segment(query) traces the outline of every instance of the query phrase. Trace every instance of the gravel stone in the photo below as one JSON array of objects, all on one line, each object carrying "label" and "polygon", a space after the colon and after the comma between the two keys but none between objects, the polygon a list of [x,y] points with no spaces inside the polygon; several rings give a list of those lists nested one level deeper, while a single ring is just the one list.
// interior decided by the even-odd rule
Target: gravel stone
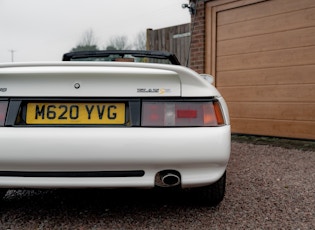
[{"label": "gravel stone", "polygon": [[227,185],[225,199],[217,207],[206,207],[195,203],[189,191],[157,190],[134,190],[130,189],[102,190],[95,189],[75,190],[58,189],[54,190],[9,190],[0,205],[0,229],[123,229],[302,229],[315,229],[315,149],[306,151],[265,145],[260,145],[233,141],[231,157],[227,172]]}]

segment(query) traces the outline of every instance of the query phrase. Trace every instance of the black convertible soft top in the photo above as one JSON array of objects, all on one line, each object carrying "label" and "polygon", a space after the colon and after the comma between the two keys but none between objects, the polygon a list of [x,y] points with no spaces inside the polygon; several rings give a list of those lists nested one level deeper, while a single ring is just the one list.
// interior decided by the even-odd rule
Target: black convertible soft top
[{"label": "black convertible soft top", "polygon": [[65,53],[63,56],[62,61],[73,61],[81,59],[90,58],[104,58],[108,57],[112,55],[118,56],[122,58],[126,58],[124,57],[129,55],[139,58],[148,58],[161,59],[168,60],[171,64],[176,65],[180,65],[180,63],[177,58],[176,55],[168,52],[163,51],[159,51],[137,50],[101,50],[99,51],[80,51]]}]

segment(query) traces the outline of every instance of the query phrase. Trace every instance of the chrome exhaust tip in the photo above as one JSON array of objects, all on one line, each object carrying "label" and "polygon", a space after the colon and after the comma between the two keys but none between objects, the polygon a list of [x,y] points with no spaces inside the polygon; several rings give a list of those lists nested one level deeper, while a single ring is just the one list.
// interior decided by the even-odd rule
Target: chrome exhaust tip
[{"label": "chrome exhaust tip", "polygon": [[176,175],[172,173],[167,173],[167,174],[161,177],[161,180],[163,184],[169,187],[175,186],[180,184],[180,180],[179,176]]},{"label": "chrome exhaust tip", "polygon": [[158,173],[156,179],[156,185],[160,187],[174,187],[180,184],[181,182],[180,175],[177,171],[173,170],[166,170]]}]

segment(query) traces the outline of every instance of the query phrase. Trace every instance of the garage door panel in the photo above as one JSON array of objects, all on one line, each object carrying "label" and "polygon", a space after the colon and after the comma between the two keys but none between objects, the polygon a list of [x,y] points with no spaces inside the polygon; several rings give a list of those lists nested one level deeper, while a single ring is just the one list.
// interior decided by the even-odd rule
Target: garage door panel
[{"label": "garage door panel", "polygon": [[283,67],[278,68],[260,69],[247,70],[231,71],[227,71],[217,72],[216,79],[216,86],[218,87],[227,86],[225,87],[234,86],[252,86],[271,85],[275,85],[285,84],[289,85],[301,84],[302,81],[304,85],[305,84],[315,84],[315,79],[314,75],[315,71],[315,65],[307,65],[303,66]]},{"label": "garage door panel", "polygon": [[315,26],[315,8],[310,8],[278,15],[271,16],[247,21],[230,24],[217,27],[217,41],[232,39],[265,34],[295,29]]},{"label": "garage door panel", "polygon": [[264,102],[229,102],[230,116],[234,118],[264,119],[281,120],[286,120],[305,121],[309,120],[315,122],[315,103],[306,103],[292,102],[286,103]]},{"label": "garage door panel", "polygon": [[217,50],[218,56],[225,56],[239,54],[244,54],[249,53],[270,51],[282,49],[285,49],[309,46],[315,46],[315,27],[308,27],[310,28],[305,28],[274,33],[259,35],[250,37],[234,39],[230,40],[219,41],[217,44]]},{"label": "garage door panel", "polygon": [[218,87],[218,88],[228,103],[231,102],[265,102],[315,102],[315,84],[301,84],[297,85],[282,85],[260,86],[254,86],[232,87]]},{"label": "garage door panel", "polygon": [[234,8],[230,10],[223,11],[218,14],[218,21],[217,25],[220,26],[233,23],[251,20],[268,16],[280,14],[292,11],[295,11],[305,9],[305,4],[309,7],[315,7],[315,0],[279,0],[276,2],[284,3],[286,4],[275,4],[276,0],[268,1],[257,3],[252,4],[245,7]]},{"label": "garage door panel", "polygon": [[217,71],[221,71],[242,70],[246,69],[269,68],[282,66],[290,66],[307,65],[314,64],[315,45],[311,47],[307,47],[290,49],[276,50],[278,51],[261,52],[249,54],[238,55],[224,56],[217,56]]},{"label": "garage door panel", "polygon": [[315,140],[315,29],[315,0],[268,0],[264,1],[256,0],[215,0],[208,2],[206,19],[212,21],[207,23],[206,31],[207,41],[206,49],[209,73],[215,75],[215,83],[227,102],[229,108],[233,133],[238,133],[311,139]]},{"label": "garage door panel", "polygon": [[247,134],[258,135],[273,136],[293,138],[297,138],[298,133],[298,138],[309,139],[315,139],[315,122],[288,121],[276,120],[272,120],[254,119],[252,120],[248,119],[232,118],[231,121],[232,123],[233,133]]}]

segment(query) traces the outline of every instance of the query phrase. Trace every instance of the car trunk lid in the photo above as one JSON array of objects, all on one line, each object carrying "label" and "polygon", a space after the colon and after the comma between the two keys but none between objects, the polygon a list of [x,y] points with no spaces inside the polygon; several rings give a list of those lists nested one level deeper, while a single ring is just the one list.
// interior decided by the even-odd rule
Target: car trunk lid
[{"label": "car trunk lid", "polygon": [[160,69],[134,67],[110,66],[103,66],[95,65],[89,66],[55,65],[57,66],[43,65],[29,66],[18,66],[6,68],[0,68],[0,74],[1,92],[0,96],[15,97],[73,97],[140,97],[181,96],[181,84],[180,79],[177,73],[173,71]]}]

